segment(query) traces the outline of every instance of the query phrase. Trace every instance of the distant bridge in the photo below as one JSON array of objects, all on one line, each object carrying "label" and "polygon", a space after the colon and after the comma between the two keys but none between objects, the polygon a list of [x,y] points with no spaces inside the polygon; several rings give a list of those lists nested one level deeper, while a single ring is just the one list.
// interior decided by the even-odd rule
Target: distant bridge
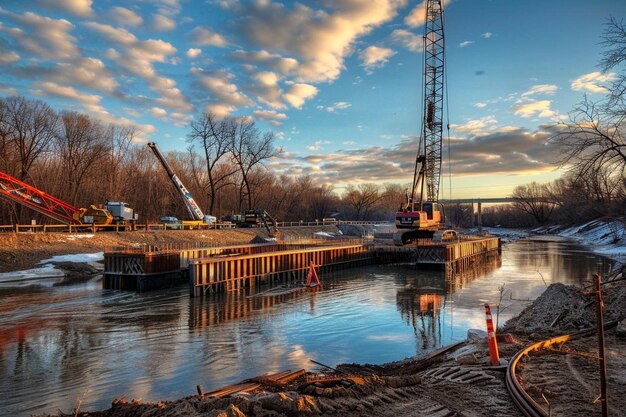
[{"label": "distant bridge", "polygon": [[455,199],[451,199],[447,200],[443,199],[439,200],[439,203],[445,204],[470,204],[479,203],[484,204],[507,203],[512,203],[517,200],[511,197],[498,197],[496,198],[475,198]]}]

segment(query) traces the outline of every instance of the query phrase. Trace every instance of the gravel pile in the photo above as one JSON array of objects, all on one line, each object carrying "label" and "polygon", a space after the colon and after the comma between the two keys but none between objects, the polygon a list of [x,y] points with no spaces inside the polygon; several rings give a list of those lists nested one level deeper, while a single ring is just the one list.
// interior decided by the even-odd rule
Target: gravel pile
[{"label": "gravel pile", "polygon": [[530,333],[548,329],[571,330],[592,327],[595,319],[593,298],[584,294],[580,289],[573,286],[568,286],[560,283],[556,283],[549,286],[543,294],[527,307],[516,317],[508,321],[504,327],[505,332],[522,333]]},{"label": "gravel pile", "polygon": [[[506,323],[503,330],[507,332],[526,334],[541,331],[552,331],[560,333],[596,327],[596,295],[589,289],[583,289],[558,283],[549,286],[543,294],[517,316]],[[605,323],[612,321],[625,319],[626,315],[626,281],[620,281],[613,284],[604,285],[602,289],[605,308],[604,313],[604,319]]]}]

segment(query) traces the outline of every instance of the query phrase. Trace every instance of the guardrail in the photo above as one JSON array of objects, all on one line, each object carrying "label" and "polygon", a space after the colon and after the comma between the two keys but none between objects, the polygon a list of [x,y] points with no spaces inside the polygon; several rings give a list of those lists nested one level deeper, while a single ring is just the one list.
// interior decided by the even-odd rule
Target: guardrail
[{"label": "guardrail", "polygon": [[[204,225],[174,225],[157,223],[133,224],[94,225],[90,224],[73,225],[61,224],[30,224],[0,225],[0,232],[33,233],[58,232],[63,233],[94,233],[98,231],[147,231],[170,230],[202,230],[225,229],[232,229],[237,228],[235,224],[226,222],[227,223],[216,223]],[[393,222],[355,221],[337,221],[333,222],[325,221],[316,221],[312,222],[281,222],[277,223],[278,228],[305,227],[335,226],[342,225],[350,225],[373,226],[378,225],[393,226]]]},{"label": "guardrail", "polygon": [[254,247],[258,248],[267,247],[271,247],[273,251],[278,251],[291,250],[295,247],[302,249],[307,249],[328,246],[357,245],[368,246],[372,244],[372,240],[365,238],[343,238],[339,239],[323,238],[298,238],[278,242],[274,242],[251,244],[247,241],[236,243],[226,240],[215,239],[210,242],[178,242],[170,243],[123,246],[108,246],[104,248],[104,253],[153,253],[176,252],[209,249],[230,249],[240,247]]}]

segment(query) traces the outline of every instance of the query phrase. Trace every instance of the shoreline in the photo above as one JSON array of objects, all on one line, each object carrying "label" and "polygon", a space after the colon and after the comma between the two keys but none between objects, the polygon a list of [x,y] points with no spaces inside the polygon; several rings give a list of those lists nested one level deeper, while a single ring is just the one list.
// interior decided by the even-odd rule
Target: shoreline
[{"label": "shoreline", "polygon": [[[257,391],[214,398],[197,395],[191,395],[175,400],[152,403],[123,398],[114,400],[111,408],[99,411],[78,411],[77,416],[123,417],[141,415],[160,417],[171,416],[236,416],[351,415],[361,417],[373,415],[401,417],[419,415],[427,416],[436,414],[416,414],[416,409],[447,411],[452,415],[468,412],[478,415],[502,415],[521,416],[506,390],[503,371],[492,369],[488,364],[489,355],[486,342],[481,340],[451,350],[443,356],[425,363],[424,358],[412,357],[382,365],[354,364],[340,364],[334,369],[351,374],[349,379],[342,373],[309,372],[304,375],[307,379],[296,381],[291,385],[280,387],[275,383],[264,381]],[[555,328],[544,324],[543,328],[526,332],[515,329],[511,332],[514,336],[513,343],[501,344],[501,357],[506,361],[522,348],[521,340],[526,343],[560,329],[567,329],[567,324],[579,318],[566,318]],[[439,375],[455,369],[475,374],[485,382],[477,385],[464,383]],[[441,397],[441,391],[454,390],[455,398]],[[30,236],[28,240],[35,241],[36,247],[47,242],[37,242],[38,238]],[[314,387],[310,382],[316,379],[324,380]],[[89,239],[74,239],[82,244],[93,240]],[[545,315],[551,322],[558,318],[551,315]],[[156,240],[157,236],[149,235],[148,239]],[[246,379],[245,384],[257,383]],[[39,414],[43,416],[50,416],[55,414]],[[69,246],[68,251],[76,249]]]}]

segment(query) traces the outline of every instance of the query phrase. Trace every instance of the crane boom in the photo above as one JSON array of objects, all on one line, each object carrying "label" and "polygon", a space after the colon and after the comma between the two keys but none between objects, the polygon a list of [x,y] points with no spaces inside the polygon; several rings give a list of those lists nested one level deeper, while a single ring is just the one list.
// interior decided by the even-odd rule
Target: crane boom
[{"label": "crane boom", "polygon": [[15,178],[5,173],[0,172],[0,197],[10,201],[17,202],[45,215],[65,224],[82,224],[79,219],[80,209],[73,206]]},{"label": "crane boom", "polygon": [[422,125],[415,165],[412,188],[410,194],[407,193],[407,200],[396,214],[396,227],[400,229],[413,229],[410,231],[403,231],[393,238],[397,244],[404,244],[420,237],[429,237],[433,235],[443,220],[441,209],[437,203],[441,173],[443,121],[445,45],[442,0],[426,0],[425,5],[424,60],[424,71],[423,75],[424,93]]},{"label": "crane boom", "polygon": [[444,39],[442,2],[438,1],[428,1],[427,4],[425,32],[427,35],[424,40],[425,66],[424,74],[425,78],[424,111],[423,129],[425,162],[425,174],[427,186],[427,200],[433,202],[438,201],[438,196],[441,172],[443,120],[445,44]]},{"label": "crane boom", "polygon": [[148,145],[156,156],[159,161],[166,171],[170,179],[182,197],[186,207],[193,219],[199,221],[203,221],[205,217],[203,212],[196,203],[191,194],[186,188],[179,178],[175,174],[163,155],[158,148],[156,142],[150,142]]},{"label": "crane boom", "polygon": [[[421,206],[425,194],[427,201],[434,202],[438,201],[438,197],[441,171],[443,122],[445,45],[442,4],[440,0],[430,0],[426,2],[424,48],[424,91],[423,114],[421,136],[416,161],[411,201],[415,203],[417,190],[421,186],[419,201]],[[427,190],[424,194],[424,185]],[[418,206],[418,210],[422,209]]]},{"label": "crane boom", "polygon": [[[78,208],[17,179],[5,173],[0,172],[0,197],[9,201],[16,202],[36,211],[64,224],[76,225],[89,224],[108,225],[115,221],[123,223],[127,221],[133,222],[136,218],[132,209],[128,208],[126,203],[116,202],[107,202],[104,208],[100,208],[93,205],[87,208]],[[109,210],[109,208],[116,205],[122,205],[126,208],[124,212],[114,217]]]}]

